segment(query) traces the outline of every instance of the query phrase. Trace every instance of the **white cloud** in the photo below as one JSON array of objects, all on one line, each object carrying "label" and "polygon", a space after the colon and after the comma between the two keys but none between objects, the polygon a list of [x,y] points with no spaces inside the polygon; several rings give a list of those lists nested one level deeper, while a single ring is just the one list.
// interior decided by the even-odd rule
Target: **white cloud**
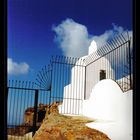
[{"label": "white cloud", "polygon": [[29,65],[26,63],[25,62],[19,63],[13,61],[12,58],[8,58],[8,74],[11,75],[20,75],[27,74],[29,71]]},{"label": "white cloud", "polygon": [[90,45],[90,41],[88,37],[88,33],[87,29],[84,25],[77,23],[71,19],[67,19],[57,26],[55,26],[53,27],[53,31],[55,31],[57,36],[56,35],[55,41],[57,41],[59,43],[60,47],[62,50],[64,54],[64,55],[68,56],[79,57],[86,55],[87,55],[88,51],[88,46]]},{"label": "white cloud", "polygon": [[[107,30],[102,34],[97,36],[93,36],[92,39],[95,40],[96,43],[98,47],[99,48],[106,44],[109,40],[113,39],[116,35],[120,34],[126,31],[125,29],[124,31],[124,28],[120,26],[118,26],[113,23],[112,26],[114,27],[111,29]],[[129,36],[132,36],[132,31],[128,31]],[[127,37],[127,35],[125,34],[123,35],[126,35],[126,39]]]},{"label": "white cloud", "polygon": [[[59,45],[59,46],[62,50],[64,55],[66,56],[81,57],[88,54],[88,48],[92,40],[95,40],[98,47],[99,48],[107,43],[107,41],[113,38],[114,36],[115,35],[123,32],[124,31],[123,27],[115,25],[113,22],[112,26],[113,24],[113,28],[105,31],[103,34],[96,36],[98,35],[89,35],[87,28],[87,27],[74,21],[74,20],[67,18],[69,19],[65,19],[67,20],[62,21],[62,23],[57,26],[53,26],[53,32],[54,30],[56,34],[55,39],[55,40]],[[132,34],[132,31],[129,31],[129,34]]]}]

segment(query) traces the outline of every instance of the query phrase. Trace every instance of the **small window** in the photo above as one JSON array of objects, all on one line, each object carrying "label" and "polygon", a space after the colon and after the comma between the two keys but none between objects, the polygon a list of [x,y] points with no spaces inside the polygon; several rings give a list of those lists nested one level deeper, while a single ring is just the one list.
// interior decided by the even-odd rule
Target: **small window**
[{"label": "small window", "polygon": [[100,70],[100,80],[106,79],[106,71],[104,70]]}]

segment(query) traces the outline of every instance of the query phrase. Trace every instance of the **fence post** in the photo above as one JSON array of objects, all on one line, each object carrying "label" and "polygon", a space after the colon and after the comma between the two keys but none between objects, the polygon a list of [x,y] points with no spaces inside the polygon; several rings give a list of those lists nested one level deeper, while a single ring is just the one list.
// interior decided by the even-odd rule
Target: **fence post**
[{"label": "fence post", "polygon": [[86,69],[87,67],[85,65],[85,75],[84,88],[84,101],[86,98]]},{"label": "fence post", "polygon": [[38,101],[38,96],[39,90],[35,90],[35,97],[34,106],[34,110],[33,123],[33,137],[36,131],[36,125],[37,115]]}]

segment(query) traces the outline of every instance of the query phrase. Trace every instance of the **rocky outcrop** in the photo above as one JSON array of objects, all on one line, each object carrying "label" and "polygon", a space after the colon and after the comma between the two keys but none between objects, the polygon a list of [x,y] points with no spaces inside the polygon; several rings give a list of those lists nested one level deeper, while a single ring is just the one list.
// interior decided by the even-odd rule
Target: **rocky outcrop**
[{"label": "rocky outcrop", "polygon": [[[33,124],[34,111],[34,107],[30,107],[26,109],[24,115],[24,124],[32,126]],[[44,119],[46,112],[46,111],[49,106],[50,105],[45,104],[47,105],[41,104],[40,103],[37,109],[36,120],[36,122],[42,122],[43,118]]]},{"label": "rocky outcrop", "polygon": [[[8,135],[21,136],[25,135],[27,133],[31,132],[33,129],[33,123],[34,111],[34,107],[30,107],[26,109],[24,115],[24,122],[20,125],[14,127],[16,128],[8,128],[7,133],[8,131]],[[54,112],[58,113],[58,109],[57,108],[59,104],[62,104],[58,102],[55,102],[50,105],[46,104],[39,104],[38,109],[37,107],[36,122],[36,129],[38,129],[41,125],[42,122],[45,117],[45,114],[51,114],[49,113]]]},{"label": "rocky outcrop", "polygon": [[46,113],[46,115],[41,126],[35,134],[33,138],[33,140],[110,140],[107,135],[95,129],[88,128],[85,124],[94,121],[83,117],[81,117],[67,116],[59,114],[58,109],[58,105],[59,104],[55,103],[50,107],[49,113]]},{"label": "rocky outcrop", "polygon": [[[39,128],[36,132],[33,138],[33,140],[110,140],[107,135],[95,129],[92,129],[84,125],[87,123],[92,122],[94,121],[82,116],[67,116],[59,114],[58,106],[62,103],[56,102],[55,102],[50,105],[51,106],[40,104],[38,108],[41,108],[37,110],[40,111],[45,109],[46,113],[42,123],[40,123],[41,126]],[[32,121],[30,114],[31,116],[34,111],[33,108],[27,108],[25,112],[25,116],[26,116],[24,124],[27,127],[19,126],[18,127],[11,129],[9,129],[9,135],[23,136],[33,130],[32,129],[31,123]],[[28,123],[28,128],[27,126]]]}]

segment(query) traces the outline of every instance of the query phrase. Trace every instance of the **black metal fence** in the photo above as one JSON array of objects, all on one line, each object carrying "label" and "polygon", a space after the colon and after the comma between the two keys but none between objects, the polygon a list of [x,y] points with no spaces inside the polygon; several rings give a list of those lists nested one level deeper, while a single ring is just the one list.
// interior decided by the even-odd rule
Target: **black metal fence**
[{"label": "black metal fence", "polygon": [[92,89],[97,82],[103,79],[111,79],[115,80],[124,92],[133,88],[132,75],[133,75],[132,62],[132,43],[130,38],[123,35],[120,35],[110,42],[96,51],[92,54],[81,58],[76,58],[60,56],[52,57],[48,66],[44,66],[38,73],[35,82],[13,81],[9,81],[8,86],[8,119],[7,117],[8,125],[8,135],[22,135],[26,133],[31,132],[35,133],[36,129],[38,129],[45,115],[48,105],[52,104],[53,102],[57,102],[61,103],[58,108],[59,108],[59,113],[65,114],[69,114],[78,115],[82,114],[82,107],[84,99],[88,99]]},{"label": "black metal fence", "polygon": [[[37,76],[36,83],[40,89],[41,88],[46,89],[51,91],[50,98],[50,103],[52,103],[56,101],[61,102],[62,102],[62,105],[59,106],[59,109],[60,113],[67,114],[72,114],[79,115],[81,110],[78,109],[82,107],[82,104],[84,92],[83,93],[84,83],[83,79],[84,77],[84,71],[85,67],[83,61],[83,59],[75,58],[61,56],[51,57],[50,65],[48,65],[48,71],[45,65],[44,69],[43,67],[42,69]],[[47,85],[43,86],[45,82],[46,81]],[[47,79],[51,79],[52,80],[47,80]],[[79,79],[82,78],[82,80]]]},{"label": "black metal fence", "polygon": [[[46,110],[46,105],[49,103],[50,91],[45,90],[41,89],[36,89],[35,87],[35,83],[26,81],[27,82],[21,81],[9,81],[8,86],[8,92],[7,107],[8,105],[7,112],[7,125],[8,131],[7,129],[9,139],[11,138],[13,139],[17,137],[22,137],[27,133],[33,132],[33,136],[34,134],[41,124],[41,123],[45,116]],[[40,112],[41,110],[43,116],[40,116]],[[26,139],[29,139],[30,135],[29,137],[26,137]]]},{"label": "black metal fence", "polygon": [[132,47],[131,37],[130,39],[128,35],[126,38],[125,34],[123,34],[118,36],[109,42],[104,46],[103,46],[95,52],[85,58],[84,62],[85,64],[85,99],[89,98],[90,92],[91,94],[92,89],[96,83],[103,79],[111,79],[117,82],[123,92],[125,92],[133,88],[133,72],[132,65],[133,61],[132,50],[133,45]]}]

